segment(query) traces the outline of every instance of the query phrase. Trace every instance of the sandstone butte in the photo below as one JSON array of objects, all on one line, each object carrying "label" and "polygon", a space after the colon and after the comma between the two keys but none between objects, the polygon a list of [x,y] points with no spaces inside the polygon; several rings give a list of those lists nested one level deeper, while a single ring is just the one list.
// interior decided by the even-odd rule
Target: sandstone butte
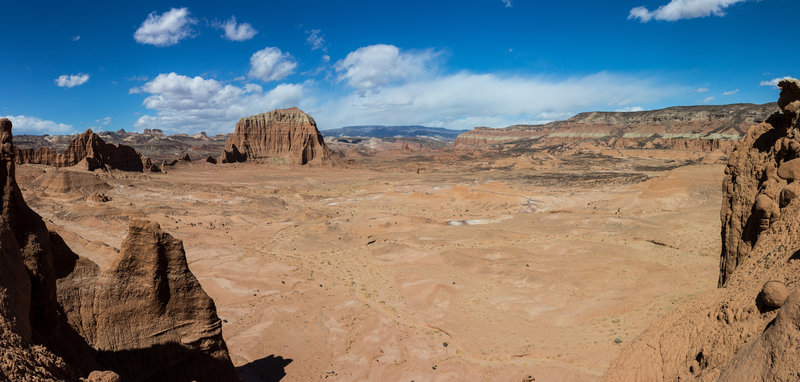
[{"label": "sandstone butte", "polygon": [[797,160],[800,156],[800,80],[786,79],[779,83],[781,93],[778,103],[780,110],[763,122],[751,127],[745,136],[738,141],[730,154],[723,182],[723,197],[721,213],[722,243],[718,289],[695,297],[655,323],[636,340],[623,348],[619,357],[612,363],[604,377],[604,381],[796,381],[800,379],[800,199],[800,185],[794,176]]},{"label": "sandstone butte", "polygon": [[241,119],[236,125],[234,134],[227,140],[219,162],[223,163],[246,162],[269,163],[304,164],[323,164],[331,161],[331,153],[317,128],[316,123],[312,117],[296,107],[285,109],[279,109]]},{"label": "sandstone butte", "polygon": [[224,341],[214,303],[188,268],[182,242],[162,231],[157,224],[140,220],[133,220],[119,253],[103,268],[72,251],[58,234],[49,230],[42,218],[25,203],[15,178],[15,152],[9,119],[0,119],[0,281],[0,380],[21,381],[234,381],[238,380]]},{"label": "sandstone butte", "polygon": [[120,144],[116,145],[107,143],[90,129],[75,138],[63,153],[58,153],[50,147],[44,147],[37,149],[16,149],[16,164],[42,164],[57,167],[65,167],[77,165],[81,165],[92,171],[96,169],[106,168],[128,171],[142,171],[144,167],[142,157],[131,147]]}]

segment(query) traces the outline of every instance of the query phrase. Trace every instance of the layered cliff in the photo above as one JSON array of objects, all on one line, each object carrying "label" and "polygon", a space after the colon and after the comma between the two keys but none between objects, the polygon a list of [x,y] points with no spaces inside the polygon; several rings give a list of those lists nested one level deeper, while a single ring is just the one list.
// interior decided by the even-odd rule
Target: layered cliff
[{"label": "layered cliff", "polygon": [[[143,381],[218,381],[238,380],[221,335],[221,325],[213,303],[188,269],[181,242],[164,233],[153,223],[133,221],[121,251],[108,267],[101,269],[97,264],[75,254],[55,232],[49,231],[42,218],[27,206],[15,179],[15,152],[9,119],[0,119],[0,257],[0,379],[18,381],[75,381],[95,371],[90,379],[101,376]],[[112,370],[102,374],[97,370]]]},{"label": "layered cliff", "polygon": [[719,288],[696,298],[672,312],[656,323],[625,349],[608,370],[605,381],[677,380],[726,381],[792,381],[800,374],[800,244],[800,166],[800,81],[784,80],[779,83],[781,94],[778,104],[782,112],[773,114],[766,121],[750,128],[746,135],[738,141],[730,154],[723,184],[723,198],[721,214],[723,244],[720,259]]},{"label": "layered cliff", "polygon": [[107,168],[129,171],[143,171],[142,157],[131,147],[119,144],[115,145],[107,143],[90,128],[73,140],[63,153],[58,153],[50,147],[20,149],[16,149],[16,164],[23,164],[29,163],[50,165],[56,167],[65,167],[72,166],[82,163],[90,170],[101,168]]},{"label": "layered cliff", "polygon": [[634,112],[593,112],[581,113],[571,118],[542,125],[518,125],[496,129],[480,127],[461,134],[454,142],[454,146],[480,146],[524,140],[533,140],[538,147],[543,148],[568,143],[583,141],[591,141],[610,148],[628,148],[643,149],[656,148],[709,151],[732,148],[734,142],[745,134],[749,126],[764,120],[778,109],[775,103],[761,105],[738,104],[715,106],[700,106],[674,107],[658,110]]},{"label": "layered cliff", "polygon": [[312,117],[297,108],[279,109],[241,119],[236,125],[235,132],[227,141],[219,161],[223,163],[242,162],[265,162],[295,164],[322,164],[330,161],[331,155]]}]

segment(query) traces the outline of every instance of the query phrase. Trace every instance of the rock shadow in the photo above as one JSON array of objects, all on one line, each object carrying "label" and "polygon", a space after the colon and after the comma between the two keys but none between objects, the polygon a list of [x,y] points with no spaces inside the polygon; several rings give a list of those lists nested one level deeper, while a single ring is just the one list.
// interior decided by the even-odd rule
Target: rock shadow
[{"label": "rock shadow", "polygon": [[242,382],[278,382],[286,376],[285,367],[293,361],[292,359],[284,358],[280,356],[272,355],[268,356],[235,368]]}]

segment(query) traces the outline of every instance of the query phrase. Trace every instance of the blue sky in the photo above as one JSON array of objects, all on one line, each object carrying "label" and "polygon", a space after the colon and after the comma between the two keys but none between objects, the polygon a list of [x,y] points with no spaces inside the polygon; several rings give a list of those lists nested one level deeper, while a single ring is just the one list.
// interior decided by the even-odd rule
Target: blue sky
[{"label": "blue sky", "polygon": [[362,124],[416,124],[463,129],[479,126],[502,127],[512,124],[544,122],[591,110],[642,110],[678,105],[773,102],[778,90],[768,82],[786,76],[797,76],[798,51],[790,47],[800,2],[788,0],[637,0],[609,1],[479,0],[437,1],[332,1],[166,2],[144,1],[128,2],[5,1],[0,6],[4,19],[0,42],[0,116],[11,116],[16,133],[74,133],[87,129],[140,131],[145,128],[159,128],[171,133],[232,132],[237,119],[281,107],[297,106],[315,117],[320,129]]}]

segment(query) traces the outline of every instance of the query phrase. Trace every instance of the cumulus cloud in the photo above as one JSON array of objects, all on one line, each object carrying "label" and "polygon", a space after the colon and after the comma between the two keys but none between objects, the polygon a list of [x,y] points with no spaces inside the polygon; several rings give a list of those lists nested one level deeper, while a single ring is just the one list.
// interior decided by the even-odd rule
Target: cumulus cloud
[{"label": "cumulus cloud", "polygon": [[79,74],[62,75],[55,79],[56,86],[70,88],[82,85],[88,81],[90,77],[88,74],[79,73]]},{"label": "cumulus cloud", "polygon": [[249,83],[242,86],[236,86],[197,76],[192,78],[172,72],[160,75],[133,91],[150,94],[142,103],[146,108],[156,111],[157,115],[145,115],[139,118],[134,126],[138,128],[158,128],[171,133],[200,131],[217,132],[228,132],[232,131],[236,121],[242,117],[268,111],[275,108],[297,106],[304,94],[302,84],[281,84],[268,91],[264,91],[260,85]]},{"label": "cumulus cloud", "polygon": [[425,76],[414,80],[386,86],[379,91],[362,94],[356,91],[342,98],[327,102],[311,110],[321,128],[332,128],[349,125],[368,124],[415,124],[462,129],[468,129],[478,126],[502,127],[517,123],[538,123],[550,121],[556,116],[566,116],[585,110],[612,110],[630,108],[637,111],[637,105],[649,103],[687,91],[686,88],[657,83],[653,80],[634,76],[600,73],[579,77],[556,79],[539,76],[514,76],[462,72],[454,74]]},{"label": "cumulus cloud", "polygon": [[636,7],[630,10],[628,19],[637,19],[641,22],[648,22],[652,20],[673,21],[713,16],[725,16],[724,10],[732,5],[749,0],[672,0],[667,4],[662,6],[652,11],[643,6]]},{"label": "cumulus cloud", "polygon": [[253,38],[253,37],[259,32],[253,28],[251,24],[247,23],[243,23],[237,24],[235,16],[232,16],[229,20],[219,25],[220,28],[224,30],[225,34],[221,36],[232,41],[245,41]]},{"label": "cumulus cloud", "polygon": [[729,91],[723,92],[723,95],[728,96],[737,94],[739,91],[739,89],[734,89]]},{"label": "cumulus cloud", "polygon": [[174,45],[186,38],[191,37],[193,32],[191,26],[197,23],[197,20],[191,18],[188,9],[184,8],[174,8],[160,15],[155,12],[150,13],[142,24],[134,33],[134,39],[141,44],[148,44],[161,47]]},{"label": "cumulus cloud", "polygon": [[392,45],[378,44],[359,48],[355,51],[349,53],[346,57],[335,64],[335,68],[339,75],[339,81],[344,80],[350,86],[356,89],[362,94],[367,91],[379,89],[391,83],[415,78],[430,72],[435,61],[439,54],[431,49],[419,52],[401,52],[399,48]]},{"label": "cumulus cloud", "polygon": [[778,78],[774,78],[768,81],[762,81],[760,82],[760,86],[773,86],[777,87],[778,84],[781,80],[786,79],[790,79],[791,77],[786,76],[788,77]]},{"label": "cumulus cloud", "polygon": [[709,88],[699,88],[695,90],[699,93],[709,92]]},{"label": "cumulus cloud", "polygon": [[37,117],[21,115],[13,116],[8,115],[3,117],[12,121],[14,134],[30,134],[34,135],[49,134],[69,134],[74,131],[73,126],[48,120],[44,120]]},{"label": "cumulus cloud", "polygon": [[309,45],[311,45],[311,51],[322,49],[324,51],[326,51],[324,44],[325,43],[324,39],[321,34],[321,29],[314,29],[310,31],[305,31],[308,35],[306,40]]},{"label": "cumulus cloud", "polygon": [[293,73],[297,65],[296,61],[288,52],[284,53],[280,49],[273,47],[268,47],[254,53],[251,57],[250,61],[251,67],[249,72],[249,76],[267,82],[281,80]]}]

